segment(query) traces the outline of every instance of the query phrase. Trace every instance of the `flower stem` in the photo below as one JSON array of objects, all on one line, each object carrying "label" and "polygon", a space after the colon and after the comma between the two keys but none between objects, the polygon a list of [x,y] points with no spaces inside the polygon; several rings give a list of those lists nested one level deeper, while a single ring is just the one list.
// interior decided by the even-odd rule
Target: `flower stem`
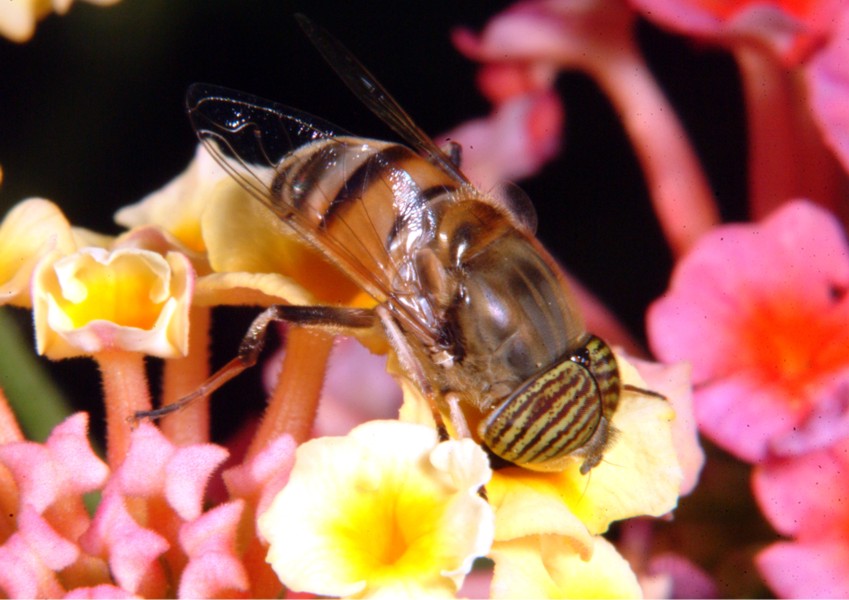
[{"label": "flower stem", "polygon": [[95,358],[100,368],[106,413],[107,429],[106,433],[107,449],[107,461],[111,469],[117,468],[126,456],[129,446],[131,427],[131,419],[137,411],[151,410],[151,402],[143,354],[120,350],[108,350],[96,354]]},{"label": "flower stem", "polygon": [[704,233],[716,225],[720,219],[715,199],[700,163],[684,129],[671,106],[653,77],[631,37],[626,42],[622,39],[616,49],[594,63],[591,73],[614,105],[630,138],[645,176],[654,209],[666,238],[674,254],[680,257]]},{"label": "flower stem", "polygon": [[247,461],[264,448],[267,443],[283,434],[290,434],[298,445],[307,440],[311,434],[325,373],[328,358],[333,345],[333,337],[330,333],[311,328],[290,326],[288,330],[286,352],[277,385],[270,399],[269,405],[258,431],[247,454]]},{"label": "flower stem", "polygon": [[767,49],[740,44],[735,50],[735,56],[740,70],[746,105],[749,135],[749,177],[750,213],[753,219],[760,219],[787,200],[802,197],[816,201],[833,211],[841,205],[841,190],[840,167],[831,153],[824,145],[812,119],[801,72],[797,70],[789,70]]},{"label": "flower stem", "polygon": [[[209,377],[209,333],[211,310],[206,307],[193,307],[190,314],[189,351],[186,357],[167,360],[164,366],[162,398],[163,406],[174,402],[198,388]],[[194,401],[183,409],[163,417],[160,428],[164,435],[177,446],[205,443],[209,441],[209,397],[202,397]]]}]

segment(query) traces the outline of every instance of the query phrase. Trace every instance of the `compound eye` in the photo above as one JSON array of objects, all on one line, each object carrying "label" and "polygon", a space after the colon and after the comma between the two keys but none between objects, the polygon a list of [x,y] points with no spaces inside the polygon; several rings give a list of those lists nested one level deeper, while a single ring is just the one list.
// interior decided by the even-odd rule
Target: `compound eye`
[{"label": "compound eye", "polygon": [[610,439],[609,419],[618,402],[619,388],[618,370],[612,352],[601,340],[592,336],[584,347],[591,357],[588,363],[576,361],[578,354],[572,353],[556,364],[532,377],[491,411],[481,423],[479,431],[481,438],[493,453],[505,460],[529,469],[545,471],[563,469],[564,459],[572,455],[585,458],[581,472],[585,473],[600,462],[604,451]]}]

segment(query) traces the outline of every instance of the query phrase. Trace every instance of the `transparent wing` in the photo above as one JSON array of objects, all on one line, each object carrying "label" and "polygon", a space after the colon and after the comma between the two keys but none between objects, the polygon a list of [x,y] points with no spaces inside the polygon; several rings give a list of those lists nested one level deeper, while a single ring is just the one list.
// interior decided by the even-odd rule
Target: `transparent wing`
[{"label": "transparent wing", "polygon": [[318,118],[293,108],[262,99],[239,91],[204,83],[195,83],[189,87],[186,97],[187,110],[191,123],[199,138],[220,164],[247,190],[266,205],[271,183],[263,169],[274,168],[290,152],[313,141],[347,135]]},{"label": "transparent wing", "polygon": [[[187,94],[188,113],[195,131],[208,150],[242,187],[342,268],[367,292],[382,302],[390,295],[390,282],[398,280],[395,267],[386,250],[386,241],[377,224],[395,216],[378,213],[377,207],[368,207],[355,190],[345,189],[349,197],[345,203],[356,205],[357,209],[336,217],[336,228],[325,228],[320,220],[310,219],[290,201],[295,192],[281,193],[281,186],[318,186],[320,182],[289,181],[282,175],[280,165],[300,149],[313,142],[326,141],[326,146],[317,160],[327,163],[315,165],[316,178],[320,178],[324,169],[334,169],[343,180],[353,171],[344,164],[345,154],[337,140],[347,135],[324,121],[301,111],[236,91],[208,84],[193,84]],[[365,151],[378,142],[359,139]],[[409,293],[421,293],[416,289],[410,289]],[[386,212],[392,213],[391,203]]]},{"label": "transparent wing", "polygon": [[303,14],[294,15],[304,32],[329,64],[348,87],[370,110],[388,125],[405,141],[429,160],[451,175],[458,183],[469,184],[468,180],[449,157],[415,123],[399,104],[365,67],[354,57],[352,53],[327,31],[315,24]]}]

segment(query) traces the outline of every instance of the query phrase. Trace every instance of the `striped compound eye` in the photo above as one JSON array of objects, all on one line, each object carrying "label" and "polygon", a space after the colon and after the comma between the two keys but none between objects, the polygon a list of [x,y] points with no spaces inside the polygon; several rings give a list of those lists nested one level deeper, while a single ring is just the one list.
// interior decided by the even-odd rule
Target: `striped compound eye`
[{"label": "striped compound eye", "polygon": [[610,421],[619,401],[620,381],[616,360],[610,348],[599,338],[591,335],[582,347],[551,367],[531,378],[493,410],[481,424],[480,436],[493,453],[505,460],[532,470],[548,471],[561,469],[566,461],[574,457],[584,458],[579,471],[585,475],[602,460],[603,452],[613,437]]}]

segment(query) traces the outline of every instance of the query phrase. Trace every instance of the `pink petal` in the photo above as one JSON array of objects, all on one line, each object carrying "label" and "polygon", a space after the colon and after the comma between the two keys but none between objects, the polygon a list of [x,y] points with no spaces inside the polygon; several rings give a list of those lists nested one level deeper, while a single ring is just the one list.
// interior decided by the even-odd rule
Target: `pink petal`
[{"label": "pink petal", "polygon": [[484,96],[494,104],[501,104],[517,97],[526,96],[551,90],[554,86],[557,75],[557,67],[551,63],[499,62],[482,65],[477,78],[479,87]]},{"label": "pink petal", "polygon": [[205,553],[200,557],[191,561],[184,570],[181,577],[178,593],[178,598],[200,598],[233,597],[233,591],[246,592],[249,586],[248,577],[244,567],[238,559],[231,553],[213,553]]},{"label": "pink petal", "polygon": [[845,169],[849,170],[849,11],[845,11],[841,18],[835,34],[826,48],[815,57],[806,71],[807,80],[810,91],[810,100],[814,116],[826,141],[835,152]]},{"label": "pink petal", "polygon": [[148,423],[141,423],[131,435],[130,445],[126,458],[117,471],[114,479],[118,482],[121,491],[127,495],[150,497],[163,494],[166,486],[166,472],[167,466],[177,449],[156,427]]},{"label": "pink petal", "polygon": [[800,536],[806,539],[820,539],[842,537],[846,541],[849,534],[849,487],[846,480],[849,475],[849,442],[844,442],[832,448],[788,459],[777,459],[769,461],[755,470],[753,480],[754,494],[765,516],[780,533],[790,536]]},{"label": "pink petal", "polygon": [[664,576],[669,578],[670,591],[669,598],[715,598],[719,596],[717,586],[713,578],[699,567],[683,556],[670,552],[651,557],[648,569],[649,573],[656,576]]},{"label": "pink petal", "polygon": [[209,479],[213,472],[228,456],[228,452],[223,448],[210,444],[194,445],[177,449],[167,464],[165,482],[165,495],[170,505],[179,515],[183,519],[188,521],[196,518],[201,514],[203,506],[204,492]]},{"label": "pink petal", "polygon": [[354,427],[367,420],[393,418],[397,417],[401,402],[401,393],[398,383],[386,372],[386,356],[373,354],[353,338],[341,338],[336,340],[330,357],[314,429],[315,436],[345,435]]},{"label": "pink petal", "polygon": [[585,61],[587,52],[586,40],[597,36],[601,29],[595,19],[606,11],[627,14],[626,10],[614,4],[595,1],[575,3],[569,0],[527,0],[513,5],[505,11],[492,18],[478,37],[464,30],[454,31],[453,40],[458,50],[469,58],[483,62],[519,61],[524,62],[554,62],[565,64]]},{"label": "pink petal", "polygon": [[0,460],[12,473],[20,494],[20,503],[30,505],[40,514],[55,502],[69,496],[80,495],[100,487],[108,475],[108,468],[92,451],[87,438],[88,414],[78,413],[67,419],[53,430],[44,445],[28,442],[18,442],[0,446]]},{"label": "pink petal", "polygon": [[19,534],[24,538],[29,546],[38,556],[41,562],[53,571],[60,571],[77,560],[80,553],[79,549],[75,544],[58,534],[42,516],[30,506],[24,506],[18,516]]},{"label": "pink petal", "polygon": [[255,511],[257,515],[262,514],[266,509],[276,494],[283,488],[287,481],[293,464],[296,445],[291,436],[286,435],[278,437],[252,459],[241,465],[227,470],[222,475],[231,497],[236,498],[253,498],[259,495],[259,500]]},{"label": "pink petal", "polygon": [[247,591],[249,586],[248,575],[235,551],[236,539],[239,524],[245,505],[241,500],[221,505],[205,513],[196,520],[180,527],[180,544],[190,559],[181,576],[178,596],[182,598],[192,597],[197,598],[219,597],[227,594],[232,595],[232,591]]},{"label": "pink petal", "polygon": [[841,8],[841,0],[821,0],[805,3],[768,1],[709,2],[702,0],[632,0],[632,2],[648,19],[686,35],[717,40],[725,44],[761,44],[769,48],[788,63],[796,63],[801,60],[827,36],[832,32],[834,22]]},{"label": "pink petal", "polygon": [[243,513],[245,504],[242,500],[236,500],[219,506],[205,513],[197,519],[182,526],[179,533],[180,545],[189,557],[213,551],[218,552],[234,551],[238,525]]},{"label": "pink petal", "polygon": [[18,516],[19,530],[11,535],[0,549],[0,587],[7,597],[48,597],[61,595],[64,591],[56,575],[60,571],[74,562],[79,555],[78,547],[61,536],[30,506],[24,506]]},{"label": "pink petal", "polygon": [[109,474],[108,466],[101,460],[97,456],[92,449],[88,437],[88,413],[77,413],[67,419],[53,430],[45,444],[49,449],[54,459],[64,465],[69,475],[68,485],[78,494],[83,494],[100,488],[105,482]]},{"label": "pink petal", "polygon": [[60,491],[63,479],[59,473],[59,466],[54,464],[48,450],[42,445],[30,442],[21,442],[0,446],[0,460],[11,472],[19,491],[21,504],[31,506],[39,512],[43,512],[55,501],[61,497]]},{"label": "pink petal", "polygon": [[0,549],[0,589],[5,597],[14,598],[59,597],[64,591],[54,572],[41,562],[38,556],[29,547],[24,538],[16,533],[9,537]]},{"label": "pink petal", "polygon": [[801,420],[790,399],[781,400],[781,390],[764,388],[761,383],[742,375],[733,375],[697,390],[695,397],[695,413],[701,431],[719,445],[739,458],[749,462],[758,462],[766,456],[772,439],[785,435]]},{"label": "pink petal", "polygon": [[127,511],[124,498],[114,488],[106,491],[96,513],[91,527],[80,539],[80,545],[89,554],[103,558],[108,561],[111,574],[120,587],[133,593],[141,593],[145,595],[162,595],[165,591],[166,580],[162,567],[158,559],[170,546],[167,540],[152,530],[140,527]]},{"label": "pink petal", "polygon": [[849,598],[849,546],[845,540],[817,540],[802,542],[782,542],[771,545],[759,554],[756,560],[757,565],[767,583],[778,597],[791,598]]},{"label": "pink petal", "polygon": [[511,181],[527,177],[535,173],[558,152],[563,125],[563,109],[559,98],[552,90],[514,97],[498,105],[491,116],[468,122],[437,138],[455,141],[462,146],[462,169],[475,185],[484,190],[488,190],[505,181]]}]

